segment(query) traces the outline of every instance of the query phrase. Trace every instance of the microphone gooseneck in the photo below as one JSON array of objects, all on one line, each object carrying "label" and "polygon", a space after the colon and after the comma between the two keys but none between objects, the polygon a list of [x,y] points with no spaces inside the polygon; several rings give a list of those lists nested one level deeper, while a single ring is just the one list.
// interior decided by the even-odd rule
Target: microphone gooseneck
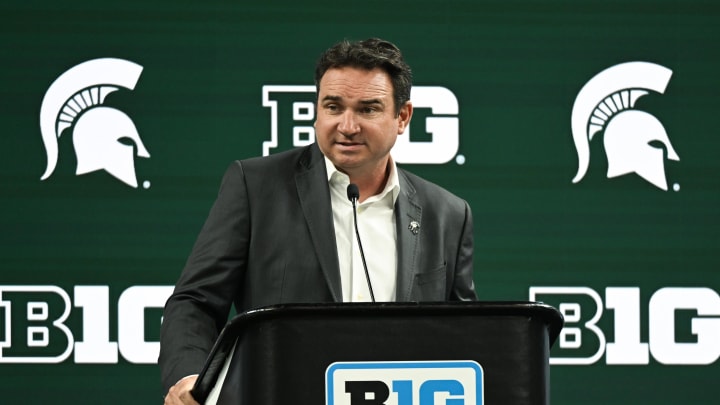
[{"label": "microphone gooseneck", "polygon": [[362,261],[371,298],[371,299],[374,304],[375,299],[371,282],[362,245],[358,228],[357,211],[356,204],[359,198],[359,190],[356,184],[350,183],[347,188],[347,194],[348,198],[351,202],[353,207],[353,214],[355,231],[361,256]]}]

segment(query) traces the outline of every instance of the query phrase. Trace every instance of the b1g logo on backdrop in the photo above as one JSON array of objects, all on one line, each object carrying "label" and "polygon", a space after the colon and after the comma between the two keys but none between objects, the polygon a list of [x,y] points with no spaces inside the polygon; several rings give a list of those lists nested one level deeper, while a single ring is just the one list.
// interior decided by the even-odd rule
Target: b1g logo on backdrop
[{"label": "b1g logo on backdrop", "polygon": [[[641,301],[640,287],[609,287],[605,289],[604,304],[600,294],[589,287],[530,287],[528,298],[532,301],[541,301],[558,308],[564,317],[565,323],[550,358],[550,364],[563,365],[593,365],[605,355],[606,364],[619,365],[649,365],[651,356],[662,365],[708,365],[716,362],[720,356],[720,295],[709,287],[665,287],[654,292],[645,306]],[[612,333],[606,333],[601,324],[601,317],[608,312],[613,312]],[[647,337],[643,337],[643,329],[647,330]]]},{"label": "b1g logo on backdrop", "polygon": [[[147,314],[150,309],[162,309],[174,286],[130,286],[120,295],[117,302],[117,318],[111,312],[109,286],[74,286],[72,299],[69,293],[60,287],[48,285],[4,286],[0,287],[0,363],[60,363],[73,356],[74,363],[82,364],[118,364],[118,352],[130,363],[155,364],[159,353],[159,342],[149,341],[146,335],[146,318],[153,319]],[[111,318],[117,319],[117,342],[110,338]],[[81,316],[81,323],[76,321]]]},{"label": "b1g logo on backdrop", "polygon": [[[132,120],[123,111],[104,105],[107,96],[121,88],[133,90],[142,72],[142,66],[126,60],[111,58],[103,58],[84,62],[66,71],[51,84],[44,97],[40,112],[40,129],[47,156],[47,167],[40,180],[47,180],[57,166],[59,150],[58,143],[63,131],[72,127],[72,141],[77,160],[76,176],[100,170],[104,170],[122,182],[134,188],[138,186],[135,170],[135,146],[139,157],[149,158],[150,156],[141,139]],[[121,142],[122,139],[132,142],[134,146]],[[142,187],[147,188],[151,185],[146,181]]]},{"label": "b1g logo on backdrop", "polygon": [[457,404],[476,405],[483,405],[483,370],[476,361],[429,361],[427,362],[340,362],[331,364],[326,371],[326,405],[453,405]]},{"label": "b1g logo on backdrop", "polygon": [[[578,156],[578,171],[572,181],[577,184],[584,176],[589,166],[590,156],[590,143],[596,134],[604,130],[603,141],[608,163],[607,179],[634,173],[655,186],[663,190],[668,190],[665,172],[665,148],[667,151],[667,159],[675,161],[680,160],[669,139],[664,127],[656,117],[646,112],[636,109],[637,100],[652,91],[663,94],[669,82],[672,71],[662,66],[646,62],[629,62],[613,66],[599,73],[586,83],[577,95],[572,112],[572,133]],[[673,184],[673,189],[679,192],[679,184]],[[664,148],[650,144],[654,142],[662,145]]]},{"label": "b1g logo on backdrop", "polygon": [[[397,140],[391,154],[397,163],[424,164],[444,164],[454,159],[459,164],[464,164],[465,156],[458,155],[459,145],[459,106],[456,96],[447,88],[435,86],[414,86],[411,91],[411,98],[415,113],[411,124]],[[308,145],[315,142],[315,131],[313,126],[316,115],[316,86],[266,85],[263,88],[263,106],[271,109],[271,129],[270,140],[263,142],[263,156],[296,147]],[[421,140],[411,139],[410,128],[426,132]],[[431,113],[423,120],[419,113],[427,109]]]}]

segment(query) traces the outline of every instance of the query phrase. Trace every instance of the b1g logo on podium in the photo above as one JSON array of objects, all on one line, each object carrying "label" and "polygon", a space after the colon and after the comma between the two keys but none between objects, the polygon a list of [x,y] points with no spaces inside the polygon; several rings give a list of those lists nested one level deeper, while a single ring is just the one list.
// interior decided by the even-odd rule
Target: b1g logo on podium
[{"label": "b1g logo on podium", "polygon": [[326,405],[483,405],[483,370],[476,361],[428,361],[426,362],[340,362],[331,364],[326,371]]}]

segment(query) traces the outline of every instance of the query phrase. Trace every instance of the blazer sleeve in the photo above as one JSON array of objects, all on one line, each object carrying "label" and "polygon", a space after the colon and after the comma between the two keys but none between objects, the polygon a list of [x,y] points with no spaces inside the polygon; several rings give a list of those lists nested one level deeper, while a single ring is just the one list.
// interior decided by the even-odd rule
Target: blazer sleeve
[{"label": "blazer sleeve", "polygon": [[464,219],[457,250],[454,279],[449,299],[453,301],[473,301],[477,300],[473,277],[473,251],[474,247],[473,232],[473,220],[471,210],[467,202],[463,201],[464,205]]},{"label": "blazer sleeve", "polygon": [[199,373],[220,331],[225,324],[234,298],[241,285],[247,265],[249,234],[249,214],[248,195],[241,162],[234,162],[226,171],[216,200],[198,237],[173,293],[166,303],[161,329],[159,362],[164,392],[185,376]]}]

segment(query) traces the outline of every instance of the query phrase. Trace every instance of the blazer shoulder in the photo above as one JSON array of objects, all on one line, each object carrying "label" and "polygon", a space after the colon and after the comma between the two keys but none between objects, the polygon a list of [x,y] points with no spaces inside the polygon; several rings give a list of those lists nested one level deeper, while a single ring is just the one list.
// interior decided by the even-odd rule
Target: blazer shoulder
[{"label": "blazer shoulder", "polygon": [[293,149],[266,156],[256,157],[234,161],[231,165],[238,165],[242,167],[245,172],[261,171],[265,174],[278,173],[288,173],[284,170],[298,171],[307,170],[322,160],[322,154],[316,144]]},{"label": "blazer shoulder", "polygon": [[425,179],[406,170],[398,168],[399,176],[401,180],[401,189],[412,199],[416,199],[424,203],[443,202],[441,203],[464,206],[468,203],[463,199],[437,184]]}]

